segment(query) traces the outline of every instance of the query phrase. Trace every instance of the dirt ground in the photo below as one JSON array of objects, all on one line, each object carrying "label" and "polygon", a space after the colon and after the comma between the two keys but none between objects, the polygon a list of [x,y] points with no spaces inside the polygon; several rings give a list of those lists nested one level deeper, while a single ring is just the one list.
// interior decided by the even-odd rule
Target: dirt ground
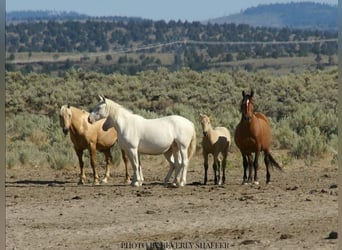
[{"label": "dirt ground", "polygon": [[[113,169],[113,177],[107,185],[91,186],[91,170],[88,163],[86,169],[89,174],[89,185],[78,186],[78,167],[60,170],[54,170],[48,167],[16,167],[6,170],[6,249],[26,250],[33,249],[144,249],[148,246],[159,249],[337,249],[337,241],[336,237],[338,216],[338,208],[337,165],[331,165],[331,158],[307,164],[302,161],[291,161],[286,164],[284,173],[274,169],[271,173],[272,184],[265,185],[265,167],[261,164],[259,173],[260,185],[241,185],[242,177],[242,168],[237,161],[232,160],[229,165],[227,184],[220,186],[213,185],[213,173],[209,171],[209,184],[204,187],[201,155],[197,154],[190,163],[188,174],[188,184],[182,188],[165,188],[162,183],[168,169],[162,157],[143,157],[142,162],[145,181],[143,186],[136,188],[123,183],[124,177],[124,169],[123,164]],[[101,175],[105,171],[100,169]]]}]

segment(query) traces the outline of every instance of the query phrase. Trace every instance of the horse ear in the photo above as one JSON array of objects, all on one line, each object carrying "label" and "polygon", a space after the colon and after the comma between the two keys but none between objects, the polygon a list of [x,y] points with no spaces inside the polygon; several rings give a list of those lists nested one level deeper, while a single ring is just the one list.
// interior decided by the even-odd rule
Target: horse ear
[{"label": "horse ear", "polygon": [[246,95],[244,89],[242,92],[243,99],[245,96]]},{"label": "horse ear", "polygon": [[99,101],[101,102],[105,100],[105,97],[101,95],[97,96],[99,97]]},{"label": "horse ear", "polygon": [[67,106],[68,110],[70,107],[70,103],[68,103]]},{"label": "horse ear", "polygon": [[252,98],[254,94],[254,91],[251,89],[250,97]]}]

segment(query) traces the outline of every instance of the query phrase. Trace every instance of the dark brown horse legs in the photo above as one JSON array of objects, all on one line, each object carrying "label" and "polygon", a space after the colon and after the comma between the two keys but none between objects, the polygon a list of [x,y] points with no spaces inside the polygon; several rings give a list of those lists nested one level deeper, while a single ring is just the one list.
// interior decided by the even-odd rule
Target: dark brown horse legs
[{"label": "dark brown horse legs", "polygon": [[248,159],[247,161],[247,157],[246,155],[242,155],[243,159],[243,165],[244,171],[243,180],[242,184],[247,184],[247,170],[249,166]]},{"label": "dark brown horse legs", "polygon": [[[259,154],[256,154],[254,161],[253,162],[253,158],[252,154],[247,154],[249,155],[243,155],[243,161],[244,173],[243,180],[242,184],[252,183],[253,181],[253,167],[254,169],[254,184],[259,184],[258,181],[257,173],[258,167],[258,158]],[[247,168],[248,170],[248,177],[247,174]]]},{"label": "dark brown horse legs", "polygon": [[248,154],[248,164],[249,170],[248,183],[252,183],[253,179],[252,180],[253,176],[252,178],[253,172],[253,158],[252,154]]},{"label": "dark brown horse legs", "polygon": [[269,154],[267,154],[265,153],[264,161],[266,166],[266,172],[267,170],[266,177],[266,184],[269,184],[270,182],[270,178],[269,165],[270,163]]},{"label": "dark brown horse legs", "polygon": [[225,173],[227,163],[226,158],[224,158],[221,164],[222,177],[222,181],[221,183],[222,185],[225,184],[225,178],[226,180]]},{"label": "dark brown horse legs", "polygon": [[204,155],[204,185],[208,184],[207,183],[208,169],[208,155]]},{"label": "dark brown horse legs", "polygon": [[217,185],[218,185],[218,181],[220,177],[219,168],[219,166],[216,160],[215,159],[213,164],[214,176],[214,184]]},{"label": "dark brown horse legs", "polygon": [[254,164],[253,162],[254,168],[254,184],[258,185],[259,184],[258,179],[257,173],[258,169],[258,161],[260,153],[261,152],[257,152],[255,153]]}]

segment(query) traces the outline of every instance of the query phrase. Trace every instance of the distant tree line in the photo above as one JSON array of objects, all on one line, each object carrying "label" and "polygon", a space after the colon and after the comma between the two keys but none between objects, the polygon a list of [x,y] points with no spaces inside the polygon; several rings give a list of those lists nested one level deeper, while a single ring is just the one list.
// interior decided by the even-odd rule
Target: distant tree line
[{"label": "distant tree line", "polygon": [[[51,53],[68,52],[72,53],[107,52],[119,51],[123,49],[175,41],[223,42],[222,44],[213,45],[201,44],[178,44],[150,49],[144,52],[150,53],[157,52],[174,54],[174,69],[180,66],[186,66],[194,70],[200,70],[207,69],[210,63],[237,61],[252,58],[272,58],[314,55],[318,56],[325,55],[329,56],[337,55],[337,42],[299,43],[291,43],[273,44],[269,42],[320,40],[325,39],[337,39],[338,33],[331,31],[300,30],[285,28],[280,29],[261,27],[253,27],[242,24],[203,24],[199,22],[163,21],[158,21],[129,19],[129,21],[112,21],[97,19],[83,21],[45,21],[10,23],[6,26],[6,43],[7,61],[15,60],[14,54],[21,52],[44,52]],[[161,62],[149,61],[144,60],[138,65],[134,63],[107,66],[102,72],[124,69],[120,73],[130,73],[150,68],[151,64],[159,66]],[[224,42],[260,42],[256,44],[225,44]],[[58,66],[50,64],[46,67],[63,67],[67,69],[68,65]],[[14,66],[7,64],[6,68],[11,71]]]},{"label": "distant tree line", "polygon": [[[113,50],[130,47],[136,45],[145,45],[180,40],[212,41],[219,42],[227,41],[236,42],[242,41],[247,42],[257,41],[261,42],[284,41],[302,41],[312,39],[326,39],[337,38],[337,32],[302,30],[293,30],[288,28],[278,29],[272,28],[252,27],[247,25],[225,24],[220,25],[216,24],[202,24],[198,22],[155,21],[145,20],[124,22],[116,21],[115,22],[94,20],[89,20],[84,22],[74,21],[63,21],[65,22],[54,21],[22,22],[17,24],[11,23],[6,26],[6,51],[10,53],[23,52],[93,52]],[[254,46],[246,45],[225,45],[211,46],[210,56],[213,57],[224,52],[238,53],[256,57],[270,57],[281,56],[304,55],[308,53],[319,53],[324,55],[328,55],[337,53],[337,43],[324,43],[322,44],[307,44],[298,46],[297,44],[261,45]],[[174,49],[166,46],[165,50]]]}]

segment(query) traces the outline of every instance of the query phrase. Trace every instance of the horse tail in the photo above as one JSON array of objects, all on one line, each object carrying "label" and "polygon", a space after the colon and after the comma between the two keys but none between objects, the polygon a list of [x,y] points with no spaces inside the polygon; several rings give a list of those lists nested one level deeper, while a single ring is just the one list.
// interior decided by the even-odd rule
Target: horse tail
[{"label": "horse tail", "polygon": [[269,154],[269,159],[272,166],[274,166],[281,171],[283,171],[283,169],[275,160],[271,154]]},{"label": "horse tail", "polygon": [[195,128],[191,139],[190,144],[188,148],[188,159],[190,160],[192,158],[196,151],[196,133]]}]

